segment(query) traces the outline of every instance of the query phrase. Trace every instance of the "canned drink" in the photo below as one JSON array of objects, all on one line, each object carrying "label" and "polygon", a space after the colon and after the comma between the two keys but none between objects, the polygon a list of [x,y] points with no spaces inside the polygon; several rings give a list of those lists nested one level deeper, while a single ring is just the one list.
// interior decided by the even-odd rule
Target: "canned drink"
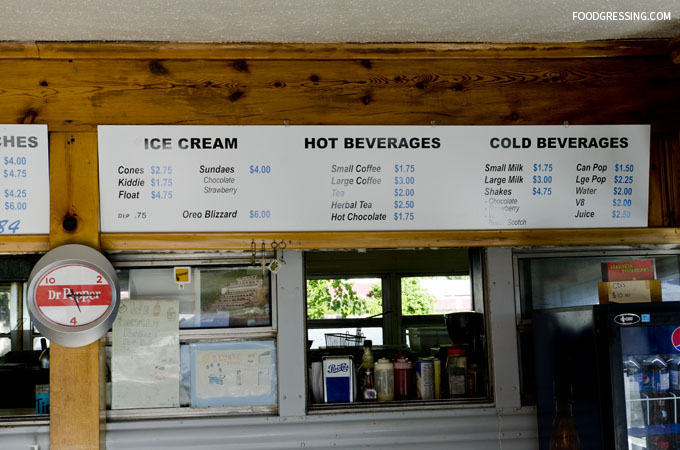
[{"label": "canned drink", "polygon": [[441,363],[439,359],[434,359],[434,385],[435,399],[441,399]]},{"label": "canned drink", "polygon": [[429,400],[434,399],[434,358],[419,358],[416,369],[417,375],[417,391],[418,399],[425,400]]},{"label": "canned drink", "polygon": [[39,384],[35,386],[36,415],[50,414],[50,399],[49,384]]},{"label": "canned drink", "polygon": [[327,356],[322,359],[323,368],[324,401],[327,403],[346,403],[354,401],[354,370],[352,356]]}]

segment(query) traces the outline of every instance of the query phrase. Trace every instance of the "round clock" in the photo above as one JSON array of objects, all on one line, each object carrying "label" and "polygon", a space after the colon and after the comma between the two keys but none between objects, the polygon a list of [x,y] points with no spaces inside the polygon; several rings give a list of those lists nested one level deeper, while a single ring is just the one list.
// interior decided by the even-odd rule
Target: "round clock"
[{"label": "round clock", "polygon": [[77,244],[69,244],[57,248],[44,255],[37,263],[29,276],[28,301],[28,310],[34,325],[45,337],[62,346],[77,347],[89,344],[100,338],[109,330],[115,319],[119,304],[119,283],[114,268],[104,255],[89,247]]}]

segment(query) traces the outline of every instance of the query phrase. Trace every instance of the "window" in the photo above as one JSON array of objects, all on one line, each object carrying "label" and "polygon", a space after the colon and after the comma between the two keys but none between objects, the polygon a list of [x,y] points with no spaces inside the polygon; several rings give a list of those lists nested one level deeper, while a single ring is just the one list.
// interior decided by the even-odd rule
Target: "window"
[{"label": "window", "polygon": [[[320,252],[307,252],[306,257],[308,362],[311,366],[312,380],[310,402],[314,404],[329,403],[321,395],[323,381],[318,374],[323,360],[341,356],[351,357],[358,385],[356,395],[361,396],[361,366],[365,343],[370,340],[374,360],[394,361],[404,356],[415,371],[418,360],[437,360],[440,368],[438,398],[423,397],[427,400],[450,399],[446,362],[450,347],[465,347],[470,364],[467,368],[470,386],[465,395],[457,395],[456,399],[475,400],[488,399],[487,359],[484,331],[480,257],[478,250],[455,249],[451,250],[419,250]],[[468,314],[482,319],[477,323],[478,344],[472,349],[472,342],[452,342],[445,320],[447,314],[460,316]],[[414,385],[409,400],[418,400],[417,387]]]},{"label": "window", "polygon": [[16,416],[34,416],[48,413],[47,405],[40,401],[43,395],[41,391],[49,384],[48,341],[39,334],[31,324],[25,301],[26,282],[31,269],[39,257],[38,255],[13,255],[0,257],[0,385],[4,386],[3,394],[0,398],[0,416],[6,419]]},{"label": "window", "polygon": [[[243,413],[245,407],[256,413],[275,413],[277,408],[276,359],[276,319],[271,272],[251,264],[248,256],[238,252],[210,254],[113,255],[111,259],[117,271],[121,289],[121,302],[118,314],[107,340],[107,404],[109,419],[150,418],[160,415],[205,415]],[[188,277],[179,282],[178,271]]]},{"label": "window", "polygon": [[515,265],[517,293],[517,309],[520,313],[518,324],[522,384],[521,391],[523,404],[535,404],[535,384],[534,349],[532,318],[533,310],[593,305],[599,303],[597,283],[602,281],[602,263],[640,259],[654,259],[657,278],[661,283],[663,301],[680,301],[680,257],[677,250],[636,250],[632,249],[579,252],[549,251],[539,252],[515,252]]}]

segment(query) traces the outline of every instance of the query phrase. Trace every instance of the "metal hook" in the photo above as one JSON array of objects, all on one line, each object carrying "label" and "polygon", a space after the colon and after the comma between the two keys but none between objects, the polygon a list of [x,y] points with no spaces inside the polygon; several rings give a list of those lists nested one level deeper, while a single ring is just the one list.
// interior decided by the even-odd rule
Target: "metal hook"
[{"label": "metal hook", "polygon": [[282,250],[286,248],[287,246],[285,240],[281,240],[280,242],[274,241],[271,242],[271,247],[275,250],[281,249]]},{"label": "metal hook", "polygon": [[[280,249],[280,257],[278,261],[282,264],[285,264],[285,261],[283,253],[284,249],[288,246],[287,245],[284,239],[279,242],[275,241],[272,241],[270,245],[275,252],[275,259],[276,257],[276,251]],[[278,271],[278,269],[276,272],[272,271],[275,273]]]},{"label": "metal hook", "polygon": [[256,262],[256,253],[257,247],[255,241],[253,240],[255,239],[251,240],[251,256],[250,261],[251,265],[254,265]]},{"label": "metal hook", "polygon": [[261,244],[261,264],[263,276],[266,272],[266,263],[265,259],[266,249],[265,241],[263,240]]}]

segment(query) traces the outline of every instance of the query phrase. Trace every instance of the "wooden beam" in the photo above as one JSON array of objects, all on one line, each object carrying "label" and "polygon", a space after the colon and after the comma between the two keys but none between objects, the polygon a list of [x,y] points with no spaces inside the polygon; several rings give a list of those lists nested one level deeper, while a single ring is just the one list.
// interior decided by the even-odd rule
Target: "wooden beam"
[{"label": "wooden beam", "polygon": [[4,235],[0,237],[0,252],[5,253],[42,253],[49,250],[49,236],[45,235],[18,235],[16,236]]},{"label": "wooden beam", "polygon": [[268,233],[184,233],[138,234],[109,233],[101,235],[103,251],[162,250],[250,250],[253,239],[258,246],[263,240],[268,246],[271,241],[285,240],[288,249],[392,248],[427,248],[495,246],[548,246],[680,244],[680,228],[625,228],[621,229],[588,229],[488,230],[436,231],[344,232],[296,232]]},{"label": "wooden beam", "polygon": [[[486,44],[465,43],[461,44],[439,43],[415,44],[402,43],[360,44],[251,44],[235,43],[217,44],[213,43],[123,42],[36,42],[40,59],[160,59],[164,60],[179,59],[224,60],[237,59],[260,60],[356,60],[479,59],[555,59],[633,57],[667,57],[668,40],[617,40],[611,41],[561,43],[505,44]],[[0,43],[0,57],[4,46],[13,44]]]},{"label": "wooden beam", "polygon": [[[103,340],[83,347],[69,348],[52,343],[50,351],[50,449],[55,450],[95,450],[104,447],[105,392],[102,378],[105,374]],[[50,133],[50,201],[51,205],[49,242],[51,248],[70,243],[78,243],[99,249],[98,219],[99,215],[97,142],[96,133]]]},{"label": "wooden beam", "polygon": [[673,63],[676,64],[680,64],[680,36],[669,43],[670,54],[670,58]]},{"label": "wooden beam", "polygon": [[412,59],[403,54],[397,59],[358,59],[343,53],[334,60],[278,59],[279,54],[273,51],[266,60],[262,51],[244,52],[241,59],[166,59],[162,52],[150,57],[153,52],[147,48],[146,58],[120,59],[86,57],[70,59],[29,59],[4,61],[0,77],[0,123],[47,123],[52,131],[95,131],[98,124],[206,124],[256,125],[260,124],[429,125],[433,123],[441,125],[620,124],[652,123],[653,130],[675,129],[680,121],[680,88],[680,66],[671,64],[667,56],[620,56],[608,58],[551,58],[547,48],[540,52],[525,50],[535,58],[520,57],[507,59],[494,58],[501,50],[490,50],[489,57]]},{"label": "wooden beam", "polygon": [[29,42],[25,43],[17,42],[0,42],[0,59],[36,59],[40,57],[38,46],[38,44]]}]

